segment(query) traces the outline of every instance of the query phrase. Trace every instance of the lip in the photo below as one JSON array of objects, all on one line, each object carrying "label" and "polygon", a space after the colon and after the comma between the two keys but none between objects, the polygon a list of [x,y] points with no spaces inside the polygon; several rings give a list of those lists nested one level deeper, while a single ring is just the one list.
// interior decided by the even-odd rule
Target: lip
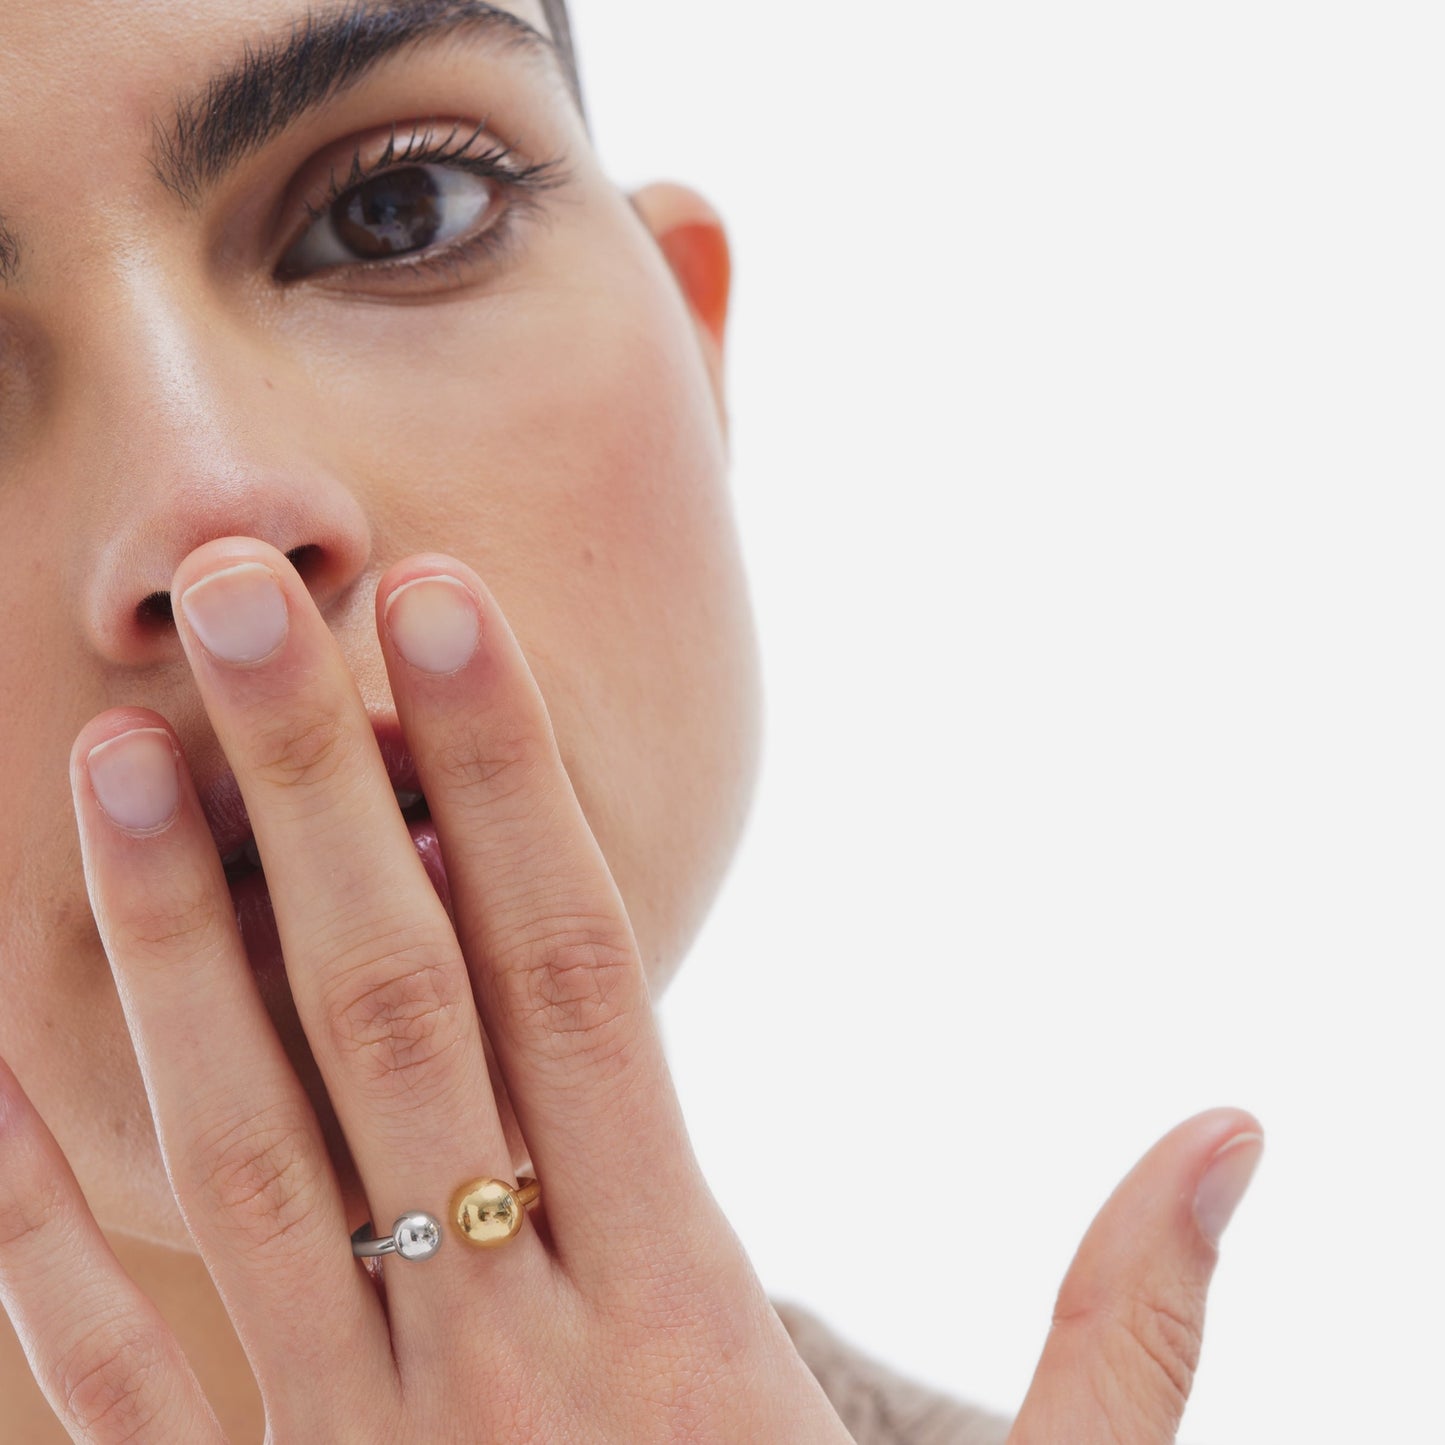
[{"label": "lip", "polygon": [[[253,838],[253,829],[233,770],[226,767],[204,785],[197,784],[198,797],[220,856],[223,860]],[[371,723],[388,776],[394,788],[404,792],[420,792],[416,765],[397,718],[393,716],[370,714]]]}]

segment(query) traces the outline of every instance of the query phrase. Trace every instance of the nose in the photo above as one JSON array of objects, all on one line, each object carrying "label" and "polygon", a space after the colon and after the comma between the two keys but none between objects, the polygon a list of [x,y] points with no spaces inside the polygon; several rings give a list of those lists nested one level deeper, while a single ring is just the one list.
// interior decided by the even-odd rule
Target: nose
[{"label": "nose", "polygon": [[102,309],[105,325],[86,326],[82,341],[67,350],[54,435],[60,437],[59,494],[72,499],[71,520],[86,642],[103,661],[130,667],[181,659],[169,589],[176,567],[194,547],[220,536],[252,536],[268,542],[295,564],[323,613],[365,571],[372,553],[370,526],[360,499],[339,473],[344,465],[324,425],[324,399],[283,343],[259,324],[167,276],[143,272],[126,278]]}]

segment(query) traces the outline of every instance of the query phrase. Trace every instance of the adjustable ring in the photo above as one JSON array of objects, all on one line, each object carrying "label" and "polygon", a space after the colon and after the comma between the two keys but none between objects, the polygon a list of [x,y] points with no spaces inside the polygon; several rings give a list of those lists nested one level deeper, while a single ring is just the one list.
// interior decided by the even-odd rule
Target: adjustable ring
[{"label": "adjustable ring", "polygon": [[[522,1176],[514,1186],[490,1177],[477,1178],[460,1186],[452,1196],[448,1217],[467,1244],[480,1248],[492,1248],[507,1242],[520,1231],[526,1208],[540,1197],[540,1184],[534,1177]],[[442,1229],[436,1217],[423,1211],[410,1211],[397,1219],[389,1236],[374,1238],[372,1221],[367,1221],[351,1234],[352,1255],[363,1259],[393,1254],[408,1261],[426,1260],[436,1254],[442,1242]]]},{"label": "adjustable ring", "polygon": [[526,1208],[540,1196],[540,1185],[534,1177],[522,1176],[514,1186],[497,1179],[484,1177],[465,1183],[455,1191],[450,1202],[448,1217],[466,1243],[479,1248],[495,1247],[509,1241],[521,1228]]}]

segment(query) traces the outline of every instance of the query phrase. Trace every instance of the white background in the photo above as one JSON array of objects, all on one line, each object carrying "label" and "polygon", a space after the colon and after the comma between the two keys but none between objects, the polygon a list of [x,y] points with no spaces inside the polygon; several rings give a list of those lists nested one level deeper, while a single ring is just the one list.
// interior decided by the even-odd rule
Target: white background
[{"label": "white background", "polygon": [[1445,108],[1437,5],[1236,3],[785,4],[777,0],[573,0],[584,84],[602,159],[623,187],[663,177],[698,185],[727,218],[736,263],[729,357],[737,506],[762,634],[769,715],[763,778],[745,842],[705,933],[661,1007],[670,1053],[702,1164],[774,1298],[797,1299],[870,1354],[956,1395],[1012,1415],[1028,1386],[1062,1276],[1093,1213],[1140,1154],[1176,1122],[1217,1103],[1249,1107],[1266,1127],[1266,1157],[1224,1243],[1185,1441],[1229,1445],[1441,1439],[1441,1075],[1437,976],[1442,956],[1442,386],[1445,382]]}]

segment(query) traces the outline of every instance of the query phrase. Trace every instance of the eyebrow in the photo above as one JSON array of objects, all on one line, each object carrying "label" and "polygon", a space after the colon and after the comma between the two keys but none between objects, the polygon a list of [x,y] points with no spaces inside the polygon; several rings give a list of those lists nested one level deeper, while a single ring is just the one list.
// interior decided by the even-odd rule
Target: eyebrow
[{"label": "eyebrow", "polygon": [[[505,52],[519,52],[548,66],[556,80],[566,83],[565,65],[553,41],[518,15],[482,0],[356,0],[344,8],[319,15],[308,9],[287,34],[244,49],[242,57],[178,100],[169,127],[155,127],[151,168],[162,183],[190,206],[237,164],[302,118],[357,84],[385,61],[424,42],[465,35]],[[0,271],[3,275],[4,235],[0,230]]]}]

